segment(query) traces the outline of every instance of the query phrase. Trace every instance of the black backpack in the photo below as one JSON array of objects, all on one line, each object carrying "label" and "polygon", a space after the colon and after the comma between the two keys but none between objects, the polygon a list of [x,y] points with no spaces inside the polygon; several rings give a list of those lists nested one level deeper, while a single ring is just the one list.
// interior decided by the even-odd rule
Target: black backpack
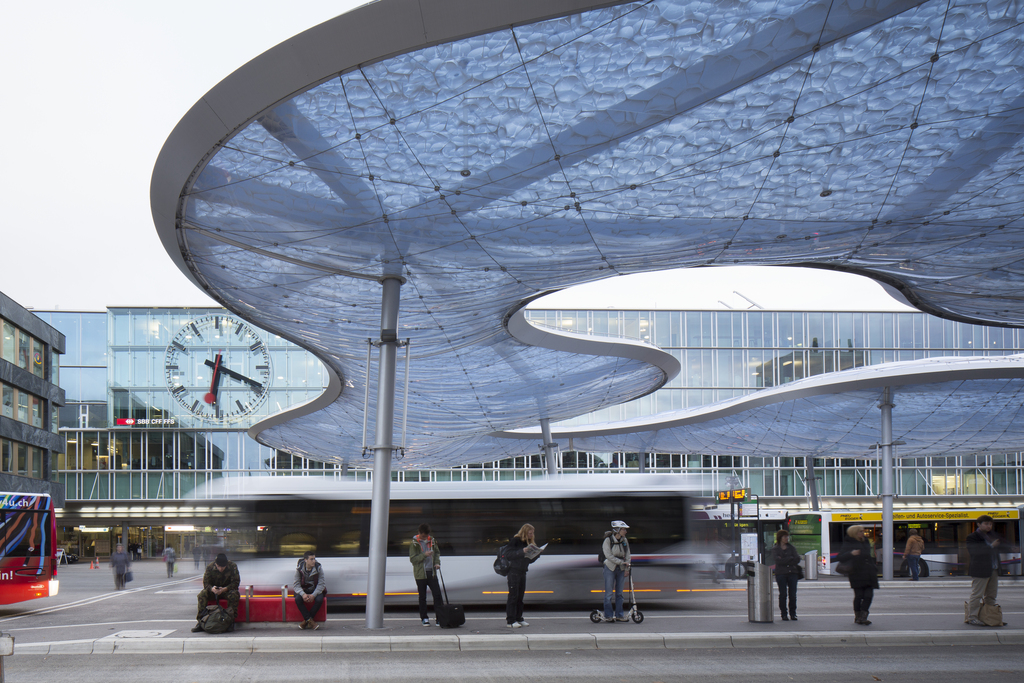
[{"label": "black backpack", "polygon": [[218,605],[211,605],[206,608],[206,614],[200,619],[203,629],[206,633],[215,634],[223,633],[227,631],[233,623],[233,619],[228,611]]},{"label": "black backpack", "polygon": [[506,553],[509,549],[507,544],[500,547],[497,552],[497,556],[494,562],[493,567],[495,573],[501,576],[506,576],[509,574],[511,567],[511,561],[506,557]]}]

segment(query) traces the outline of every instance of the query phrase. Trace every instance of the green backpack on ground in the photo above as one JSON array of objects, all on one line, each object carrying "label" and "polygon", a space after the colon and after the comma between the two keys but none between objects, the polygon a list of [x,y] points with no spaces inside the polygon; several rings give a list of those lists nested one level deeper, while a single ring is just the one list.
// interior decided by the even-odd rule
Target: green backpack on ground
[{"label": "green backpack on ground", "polygon": [[223,633],[227,631],[233,623],[233,619],[228,611],[218,605],[208,607],[205,614],[200,620],[201,625],[206,633],[215,634]]}]

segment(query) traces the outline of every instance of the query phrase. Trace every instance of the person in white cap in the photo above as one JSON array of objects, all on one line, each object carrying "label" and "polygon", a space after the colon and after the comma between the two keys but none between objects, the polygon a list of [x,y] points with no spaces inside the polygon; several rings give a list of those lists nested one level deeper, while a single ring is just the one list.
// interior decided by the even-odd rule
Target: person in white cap
[{"label": "person in white cap", "polygon": [[[603,570],[605,591],[604,604],[604,622],[610,622],[619,621],[624,622],[629,620],[623,615],[623,589],[625,578],[629,576],[631,557],[628,540],[625,535],[629,527],[626,523],[620,520],[611,521],[611,531],[606,531],[602,547],[604,558],[604,566]],[[612,604],[614,592],[614,615]]]}]

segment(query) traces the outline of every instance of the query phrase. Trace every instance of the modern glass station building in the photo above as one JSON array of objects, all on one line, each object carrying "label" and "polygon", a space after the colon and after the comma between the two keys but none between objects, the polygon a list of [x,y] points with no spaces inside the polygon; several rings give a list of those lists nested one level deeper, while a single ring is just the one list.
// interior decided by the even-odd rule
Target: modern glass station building
[{"label": "modern glass station building", "polygon": [[[1020,353],[1024,346],[1021,330],[959,323],[916,312],[677,311],[531,310],[526,313],[531,323],[570,332],[613,336],[653,343],[677,357],[682,367],[680,375],[649,396],[562,423],[576,425],[618,421],[711,404],[809,377],[872,365],[937,357],[1002,356]],[[739,481],[754,493],[780,503],[799,503],[806,494],[803,457],[759,457],[657,453],[612,455],[584,454],[564,455],[577,469],[600,470],[614,462],[636,471],[642,460],[647,471],[700,473],[705,496],[726,487],[726,481]],[[1024,470],[1020,453],[978,455],[967,452],[928,457],[896,460],[896,494],[904,497],[923,496],[944,504],[968,495],[974,500],[1007,501],[1007,497],[1024,495]],[[814,464],[822,480],[818,493],[848,502],[859,497],[874,497],[881,491],[878,459],[821,458]]]},{"label": "modern glass station building", "polygon": [[[223,478],[272,476],[371,477],[371,464],[346,468],[303,458],[259,444],[247,432],[258,421],[317,397],[328,384],[323,365],[310,353],[273,334],[248,325],[224,309],[152,308],[111,308],[103,312],[38,312],[37,316],[63,333],[68,341],[60,372],[67,402],[58,415],[64,453],[54,456],[53,479],[66,489],[61,542],[88,556],[96,540],[122,533],[151,552],[170,542],[186,554],[193,545],[229,542],[238,549],[254,544],[253,529],[232,529],[222,521],[231,501],[209,498],[210,485]],[[817,375],[890,362],[949,356],[1004,356],[1024,351],[1020,330],[956,323],[921,313],[748,311],[548,310],[533,308],[526,312],[532,324],[571,332],[650,342],[675,355],[683,370],[663,388],[640,399],[564,422],[563,426],[617,421],[710,404]],[[803,457],[747,457],[684,453],[587,453],[574,451],[571,443],[559,443],[559,470],[571,473],[668,472],[700,475],[704,496],[740,484],[772,504],[802,507],[808,503]],[[962,501],[997,503],[1024,494],[1022,454],[961,454],[897,460],[896,493],[944,505]],[[820,458],[816,462],[820,495],[841,504],[874,500],[880,489],[877,459]],[[448,468],[392,471],[393,480],[432,482],[525,479],[547,472],[538,446],[538,454]],[[206,402],[218,360],[229,373],[217,382],[218,409]]]}]

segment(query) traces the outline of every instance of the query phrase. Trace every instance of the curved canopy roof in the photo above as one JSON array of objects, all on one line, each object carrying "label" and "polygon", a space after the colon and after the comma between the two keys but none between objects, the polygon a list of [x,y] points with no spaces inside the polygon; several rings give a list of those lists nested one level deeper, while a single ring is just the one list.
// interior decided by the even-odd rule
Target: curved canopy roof
[{"label": "curved canopy roof", "polygon": [[[605,451],[709,453],[759,457],[811,455],[865,459],[879,456],[873,449],[879,445],[883,391],[888,388],[892,409],[892,434],[901,457],[932,456],[953,453],[1002,453],[1024,442],[1024,355],[1000,357],[935,358],[851,369],[839,373],[816,376],[701,408],[662,413],[652,417],[589,427],[576,427],[563,434],[554,429],[553,438],[571,437],[575,448],[586,451]],[[537,440],[540,432],[525,430],[503,436]],[[500,449],[505,438],[497,440]]]},{"label": "curved canopy roof", "polygon": [[[184,116],[161,152],[151,184],[154,219],[167,251],[193,280],[229,309],[314,351],[336,375],[329,391],[294,420],[259,424],[263,442],[329,462],[358,454],[362,428],[367,338],[378,336],[381,276],[402,276],[399,337],[412,339],[407,444],[418,465],[485,460],[492,433],[574,416],[654,391],[675,371],[656,351],[619,350],[617,356],[570,353],[528,343],[508,331],[512,314],[539,294],[595,279],[666,268],[731,265],[808,265],[857,272],[897,286],[911,302],[936,315],[982,323],[1020,325],[1024,320],[1022,286],[1024,129],[1024,10],[1019,2],[737,0],[601,3],[561,0],[480,3],[475,0],[381,0],[307,31],[255,59],[221,83]],[[535,444],[508,439],[503,452],[536,452]]]}]

